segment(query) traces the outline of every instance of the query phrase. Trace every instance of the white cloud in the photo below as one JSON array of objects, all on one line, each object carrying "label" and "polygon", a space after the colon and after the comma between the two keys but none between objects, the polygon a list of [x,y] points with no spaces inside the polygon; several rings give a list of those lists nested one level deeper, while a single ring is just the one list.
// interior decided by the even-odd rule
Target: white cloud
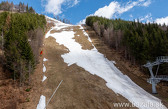
[{"label": "white cloud", "polygon": [[149,14],[145,15],[147,16],[141,17],[139,19],[140,22],[144,22],[144,21],[148,23],[153,21],[152,16],[152,14],[150,12]]},{"label": "white cloud", "polygon": [[104,6],[103,8],[99,8],[94,14],[95,15],[104,17],[109,18],[113,18],[111,17],[115,16],[119,14],[120,15],[128,11],[136,6],[149,6],[151,4],[151,0],[140,0],[136,1],[130,1],[125,4],[123,4],[123,5],[118,2],[114,1],[109,4],[108,6]]},{"label": "white cloud", "polygon": [[79,2],[79,0],[42,0],[42,4],[43,3],[45,2],[44,7],[45,7],[45,11],[46,13],[50,13],[56,15],[58,15],[62,13],[62,7],[63,5],[69,8],[70,8],[78,4]]},{"label": "white cloud", "polygon": [[103,8],[99,8],[94,14],[96,16],[100,16],[104,17],[109,18],[113,17],[114,13],[116,12],[118,7],[119,7],[119,3],[117,2],[112,2],[108,5],[110,6],[104,6]]},{"label": "white cloud", "polygon": [[151,4],[151,0],[148,0],[141,5],[147,7]]},{"label": "white cloud", "polygon": [[77,0],[66,0],[68,8],[70,8],[78,4],[80,2]]},{"label": "white cloud", "polygon": [[138,5],[139,1],[134,2],[136,1],[132,2],[129,2],[124,6],[119,5],[116,12],[117,13],[121,14],[128,11],[134,7]]},{"label": "white cloud", "polygon": [[45,6],[45,12],[50,13],[54,13],[52,14],[57,15],[63,12],[61,10],[61,5],[66,1],[64,0],[49,0],[47,4]]},{"label": "white cloud", "polygon": [[131,14],[130,13],[129,17],[133,18],[133,15]]},{"label": "white cloud", "polygon": [[74,1],[74,5],[76,5],[80,2],[77,0],[76,0]]},{"label": "white cloud", "polygon": [[84,19],[80,21],[76,24],[78,25],[85,24],[86,19]]},{"label": "white cloud", "polygon": [[[109,18],[110,19],[122,14],[128,11],[137,6],[140,6],[145,7],[150,5],[151,4],[151,0],[138,0],[136,1],[130,1],[124,4],[122,4],[116,1],[112,1],[108,6],[103,6],[105,7],[100,8],[93,14],[90,15],[105,17],[105,18]],[[82,23],[86,20],[81,20],[78,24]]]},{"label": "white cloud", "polygon": [[165,24],[168,26],[168,16],[164,18],[159,18],[155,20],[155,22],[162,25]]}]

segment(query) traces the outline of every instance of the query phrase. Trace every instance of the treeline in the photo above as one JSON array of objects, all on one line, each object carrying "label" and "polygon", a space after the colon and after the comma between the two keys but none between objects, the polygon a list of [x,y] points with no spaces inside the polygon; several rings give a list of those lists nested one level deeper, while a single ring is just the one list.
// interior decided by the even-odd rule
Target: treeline
[{"label": "treeline", "polygon": [[126,21],[119,19],[112,20],[101,17],[93,16],[91,16],[86,19],[86,24],[94,29],[99,36],[103,38],[106,43],[110,46],[122,52],[125,56],[125,58],[129,59],[133,64],[138,63],[136,64],[142,65],[146,63],[148,61],[153,61],[155,60],[157,56],[167,56],[168,54],[168,29],[166,26],[162,27],[163,26],[154,23],[142,24],[144,23],[136,22]]},{"label": "treeline", "polygon": [[31,13],[35,13],[35,10],[31,7],[28,6],[28,3],[26,6],[25,4],[21,2],[17,5],[13,4],[13,2],[3,1],[0,3],[0,10],[7,11],[17,12],[24,13],[24,12]]},{"label": "treeline", "polygon": [[58,15],[56,16],[53,17],[53,18],[67,24],[71,24],[70,20],[69,20],[65,18],[61,19]]},{"label": "treeline", "polygon": [[4,61],[3,63],[5,67],[5,69],[8,69],[12,74],[15,80],[16,79],[20,78],[20,83],[24,83],[28,80],[30,75],[33,71],[34,70],[37,63],[38,63],[38,59],[40,50],[39,50],[42,44],[42,39],[44,34],[46,22],[45,16],[36,14],[26,13],[21,14],[17,13],[12,13],[4,12],[0,14],[0,27],[1,41],[0,39],[1,47],[2,51],[3,49],[4,55]]}]

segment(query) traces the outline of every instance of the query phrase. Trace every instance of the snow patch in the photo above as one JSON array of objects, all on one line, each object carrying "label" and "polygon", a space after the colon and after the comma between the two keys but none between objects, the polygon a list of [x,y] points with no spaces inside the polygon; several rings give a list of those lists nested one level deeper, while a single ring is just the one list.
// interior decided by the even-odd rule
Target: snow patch
[{"label": "snow patch", "polygon": [[82,25],[77,25],[81,28],[78,29],[83,30],[84,29]]},{"label": "snow patch", "polygon": [[36,109],[45,109],[46,105],[46,97],[42,95],[41,96],[39,102],[39,104],[38,104]]},{"label": "snow patch", "polygon": [[110,61],[114,64],[116,64],[116,62],[114,61]]},{"label": "snow patch", "polygon": [[46,72],[46,68],[44,64],[43,65],[43,72]]},{"label": "snow patch", "polygon": [[44,62],[48,61],[48,59],[44,58],[43,61]]},{"label": "snow patch", "polygon": [[42,82],[44,82],[47,78],[44,74]]}]

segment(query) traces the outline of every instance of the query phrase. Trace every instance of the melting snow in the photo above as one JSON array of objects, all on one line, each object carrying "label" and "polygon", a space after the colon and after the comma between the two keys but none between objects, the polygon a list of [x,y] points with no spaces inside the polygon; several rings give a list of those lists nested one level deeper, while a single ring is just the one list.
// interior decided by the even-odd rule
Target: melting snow
[{"label": "melting snow", "polygon": [[43,72],[46,72],[46,68],[44,64],[43,65]]},{"label": "melting snow", "polygon": [[36,109],[45,109],[46,105],[46,97],[42,95],[41,96],[39,102],[39,104],[38,104]]},{"label": "melting snow", "polygon": [[[57,43],[61,44],[68,48],[70,52],[66,54],[63,54],[62,57],[65,60],[63,61],[69,65],[76,64],[79,66],[83,68],[87,71],[94,75],[97,75],[102,78],[108,83],[105,84],[117,94],[121,94],[122,96],[126,98],[131,102],[135,104],[155,103],[157,104],[161,102],[161,100],[153,96],[137,85],[126,75],[124,75],[119,69],[118,70],[114,64],[115,63],[110,61],[106,58],[105,58],[103,54],[99,53],[97,49],[95,48],[94,48],[91,50],[83,50],[80,44],[76,42],[75,43],[74,34],[76,34],[72,31],[63,31],[59,33],[50,34],[50,31],[46,36],[47,39],[50,35],[51,36],[55,38]],[[163,107],[144,107],[140,105],[137,105],[138,108],[143,109],[167,109],[164,105],[160,105]],[[88,36],[88,41],[89,39],[91,43],[91,41],[88,35],[83,31],[86,36]],[[57,26],[53,28],[58,28]],[[83,28],[82,26],[81,29]]]},{"label": "melting snow", "polygon": [[81,25],[77,25],[81,28],[78,29],[84,30],[83,26]]},{"label": "melting snow", "polygon": [[43,62],[47,61],[49,60],[45,58],[44,57]]},{"label": "melting snow", "polygon": [[114,61],[110,61],[114,64],[116,64],[116,62]]},{"label": "melting snow", "polygon": [[42,82],[43,82],[48,78],[45,76],[43,76],[43,78]]}]

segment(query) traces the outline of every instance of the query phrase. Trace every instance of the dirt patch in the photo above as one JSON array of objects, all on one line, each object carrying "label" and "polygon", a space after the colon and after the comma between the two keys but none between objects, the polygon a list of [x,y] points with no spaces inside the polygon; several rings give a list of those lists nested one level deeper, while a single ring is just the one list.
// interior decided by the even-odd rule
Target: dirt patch
[{"label": "dirt patch", "polygon": [[[29,103],[28,102],[30,101],[29,96],[31,92],[32,91],[28,92],[25,90],[29,88],[32,86],[25,86],[19,87],[19,81],[15,81],[12,79],[2,79],[4,80],[0,80],[0,105],[1,109],[22,109],[23,106],[24,108],[26,107],[22,105]],[[32,106],[34,104],[33,102]]]},{"label": "dirt patch", "polygon": [[46,28],[47,26],[47,33],[51,28],[51,27],[55,26],[55,24],[51,22],[52,23],[47,23]]},{"label": "dirt patch", "polygon": [[52,29],[54,30],[50,31],[50,34],[57,33],[64,31],[69,31],[69,30],[73,31],[73,26],[71,26],[69,27],[61,28],[60,30]]},{"label": "dirt patch", "polygon": [[86,50],[90,50],[94,48],[92,44],[91,43],[90,41],[89,43],[88,37],[84,35],[83,30],[79,29],[80,27],[79,26],[75,26],[74,28],[73,26],[73,30],[75,33],[75,38],[74,36],[75,41],[79,43],[82,47],[82,49]]},{"label": "dirt patch", "polygon": [[58,32],[56,33],[61,32],[63,31],[59,30],[53,30],[49,32],[51,33],[49,34],[51,34]]}]

